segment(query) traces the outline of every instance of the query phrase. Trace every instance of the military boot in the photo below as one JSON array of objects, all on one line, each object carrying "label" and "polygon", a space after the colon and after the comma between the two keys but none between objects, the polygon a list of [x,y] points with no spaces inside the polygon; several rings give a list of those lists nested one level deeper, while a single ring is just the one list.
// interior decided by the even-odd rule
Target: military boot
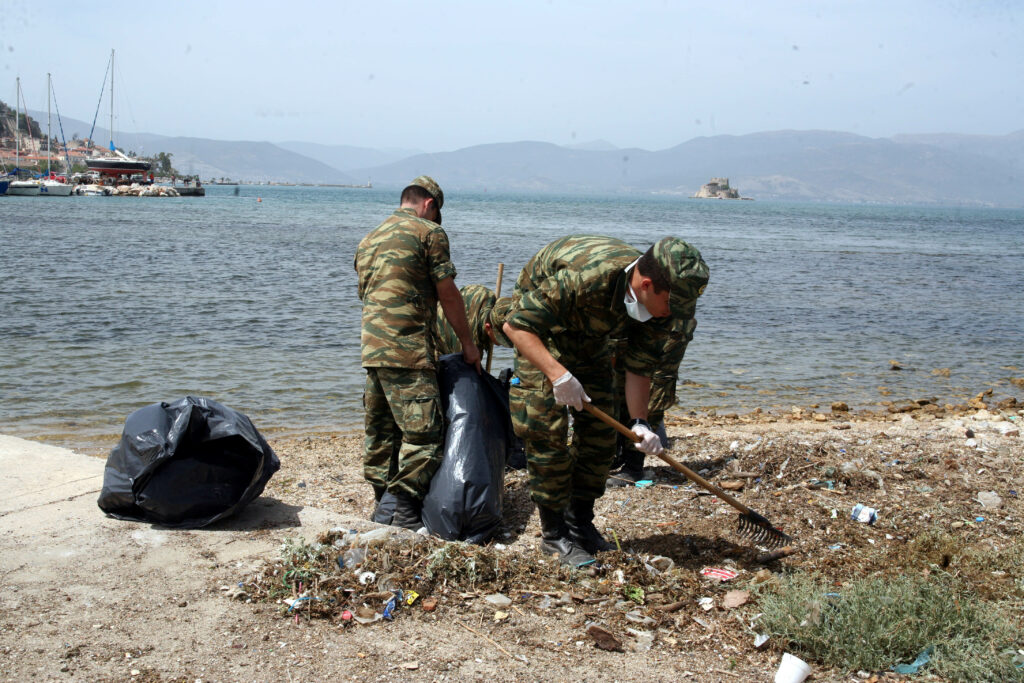
[{"label": "military boot", "polygon": [[621,469],[609,476],[606,482],[606,486],[614,487],[633,486],[637,481],[649,478],[643,467],[645,457],[644,454],[634,448],[628,446],[623,450],[622,457],[622,464]]},{"label": "military boot", "polygon": [[541,551],[547,554],[556,554],[561,564],[572,567],[582,567],[593,563],[597,560],[581,547],[574,543],[570,536],[563,512],[550,509],[538,505],[538,513],[540,518],[542,533]]},{"label": "military boot", "polygon": [[420,513],[422,508],[422,501],[407,493],[401,492],[395,494],[396,504],[390,526],[402,527],[413,531],[417,531],[423,526]]},{"label": "military boot", "polygon": [[594,500],[573,499],[566,515],[566,519],[570,537],[576,545],[580,546],[589,553],[593,554],[615,550],[616,546],[605,539],[593,524],[594,512]]}]

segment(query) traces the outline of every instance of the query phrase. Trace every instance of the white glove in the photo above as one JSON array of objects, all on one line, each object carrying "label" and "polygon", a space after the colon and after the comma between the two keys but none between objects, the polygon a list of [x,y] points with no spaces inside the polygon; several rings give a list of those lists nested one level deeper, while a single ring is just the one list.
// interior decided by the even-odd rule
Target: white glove
[{"label": "white glove", "polygon": [[586,394],[582,385],[569,371],[564,374],[552,383],[554,396],[557,403],[568,405],[577,410],[582,410],[583,402],[591,402],[590,397]]},{"label": "white glove", "polygon": [[646,454],[653,455],[657,455],[663,452],[663,447],[659,436],[648,427],[645,423],[638,422],[632,426],[632,432],[643,439],[634,444],[637,449]]}]

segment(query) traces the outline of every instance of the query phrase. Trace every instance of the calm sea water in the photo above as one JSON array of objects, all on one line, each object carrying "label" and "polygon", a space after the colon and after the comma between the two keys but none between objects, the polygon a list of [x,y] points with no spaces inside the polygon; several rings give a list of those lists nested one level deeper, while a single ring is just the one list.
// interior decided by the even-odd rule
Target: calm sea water
[{"label": "calm sea water", "polygon": [[[351,259],[358,241],[397,206],[397,192],[359,189],[242,186],[209,188],[206,198],[0,198],[0,431],[99,452],[113,445],[127,415],[141,406],[190,394],[209,396],[249,415],[264,433],[345,429],[361,425],[360,311]],[[444,212],[460,286],[478,282],[494,288],[498,262],[505,263],[505,294],[529,257],[552,238],[578,232],[612,235],[644,248],[663,235],[678,235],[700,248],[711,270],[711,283],[698,305],[698,330],[680,371],[682,407],[741,411],[844,400],[853,405],[872,405],[886,398],[961,398],[993,386],[997,396],[1024,397],[1008,378],[1024,376],[1024,211],[700,201],[677,198],[592,198],[451,193]],[[493,370],[512,364],[510,352],[500,352]],[[890,359],[902,364],[903,372],[890,371]]]}]

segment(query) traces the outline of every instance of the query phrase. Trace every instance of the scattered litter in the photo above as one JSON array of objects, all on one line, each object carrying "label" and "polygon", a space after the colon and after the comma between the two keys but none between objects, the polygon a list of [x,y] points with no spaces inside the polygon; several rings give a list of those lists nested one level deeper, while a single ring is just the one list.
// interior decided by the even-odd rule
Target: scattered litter
[{"label": "scattered litter", "polygon": [[899,674],[906,674],[910,675],[918,673],[919,669],[930,662],[930,658],[934,650],[934,646],[929,646],[923,650],[911,664],[900,664],[893,667],[893,671]]},{"label": "scattered litter", "polygon": [[376,577],[376,573],[369,571],[363,571],[358,576],[358,580],[361,585],[367,585],[375,581]]},{"label": "scattered litter", "polygon": [[496,611],[493,618],[494,622],[499,623],[504,621],[509,618],[509,613],[502,611]]},{"label": "scattered litter", "polygon": [[639,480],[635,482],[635,487],[641,489],[650,487],[654,485],[654,480]]},{"label": "scattered litter", "polygon": [[877,510],[862,504],[858,504],[853,507],[850,518],[855,521],[868,524],[870,525],[875,523],[877,519]]},{"label": "scattered litter", "polygon": [[512,600],[503,594],[497,593],[488,595],[484,598],[485,602],[494,607],[499,608],[507,608],[512,604]]},{"label": "scattered litter", "polygon": [[650,632],[635,630],[636,629],[627,628],[627,632],[636,639],[632,649],[636,652],[645,652],[651,649],[654,638],[654,634]]},{"label": "scattered litter", "polygon": [[711,597],[703,597],[697,600],[699,605],[703,610],[708,611],[712,610],[714,607],[714,599]]},{"label": "scattered litter", "polygon": [[975,522],[980,523],[984,522],[985,521],[985,517],[981,516],[979,516],[975,518]]},{"label": "scattered litter", "polygon": [[626,620],[635,623],[643,625],[656,625],[657,622],[652,618],[644,615],[640,612],[635,610],[634,611],[628,612],[624,615]]},{"label": "scattered litter", "polygon": [[810,673],[810,667],[805,661],[788,653],[784,653],[774,679],[775,683],[802,683]]},{"label": "scattered litter", "polygon": [[985,492],[978,492],[976,499],[984,508],[996,509],[1002,506],[1003,500],[995,491],[987,491]]},{"label": "scattered litter", "polygon": [[739,572],[725,568],[703,567],[700,572],[702,576],[709,578],[716,579],[722,582],[730,580],[737,577]]},{"label": "scattered litter", "polygon": [[728,609],[734,609],[744,605],[749,602],[750,595],[748,591],[740,590],[730,590],[725,595],[722,601],[723,608]]},{"label": "scattered litter", "polygon": [[770,637],[768,634],[756,634],[754,641],[754,647],[759,650],[763,649],[769,641]]},{"label": "scattered litter", "polygon": [[649,565],[655,570],[662,573],[670,571],[674,566],[674,561],[670,558],[662,556],[652,556],[648,562]]},{"label": "scattered litter", "polygon": [[436,609],[437,603],[437,599],[433,597],[426,597],[421,602],[421,608],[426,612],[432,612]]}]

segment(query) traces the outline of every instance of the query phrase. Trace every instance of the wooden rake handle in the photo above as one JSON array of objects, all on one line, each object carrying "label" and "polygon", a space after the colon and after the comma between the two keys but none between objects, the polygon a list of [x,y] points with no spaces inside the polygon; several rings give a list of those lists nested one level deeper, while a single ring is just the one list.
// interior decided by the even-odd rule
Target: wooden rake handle
[{"label": "wooden rake handle", "polygon": [[[503,263],[498,263],[498,268],[496,284],[496,298],[500,298],[501,293],[504,265]],[[492,358],[494,349],[493,348],[493,343],[488,340],[486,371],[489,375],[491,372]]]},{"label": "wooden rake handle", "polygon": [[[723,490],[706,480],[698,474],[682,464],[666,453],[662,452],[656,456],[689,479],[715,495],[745,515],[749,515],[752,511]],[[635,443],[643,440],[631,430],[600,409],[585,401],[583,406],[585,410],[615,429]]]}]

